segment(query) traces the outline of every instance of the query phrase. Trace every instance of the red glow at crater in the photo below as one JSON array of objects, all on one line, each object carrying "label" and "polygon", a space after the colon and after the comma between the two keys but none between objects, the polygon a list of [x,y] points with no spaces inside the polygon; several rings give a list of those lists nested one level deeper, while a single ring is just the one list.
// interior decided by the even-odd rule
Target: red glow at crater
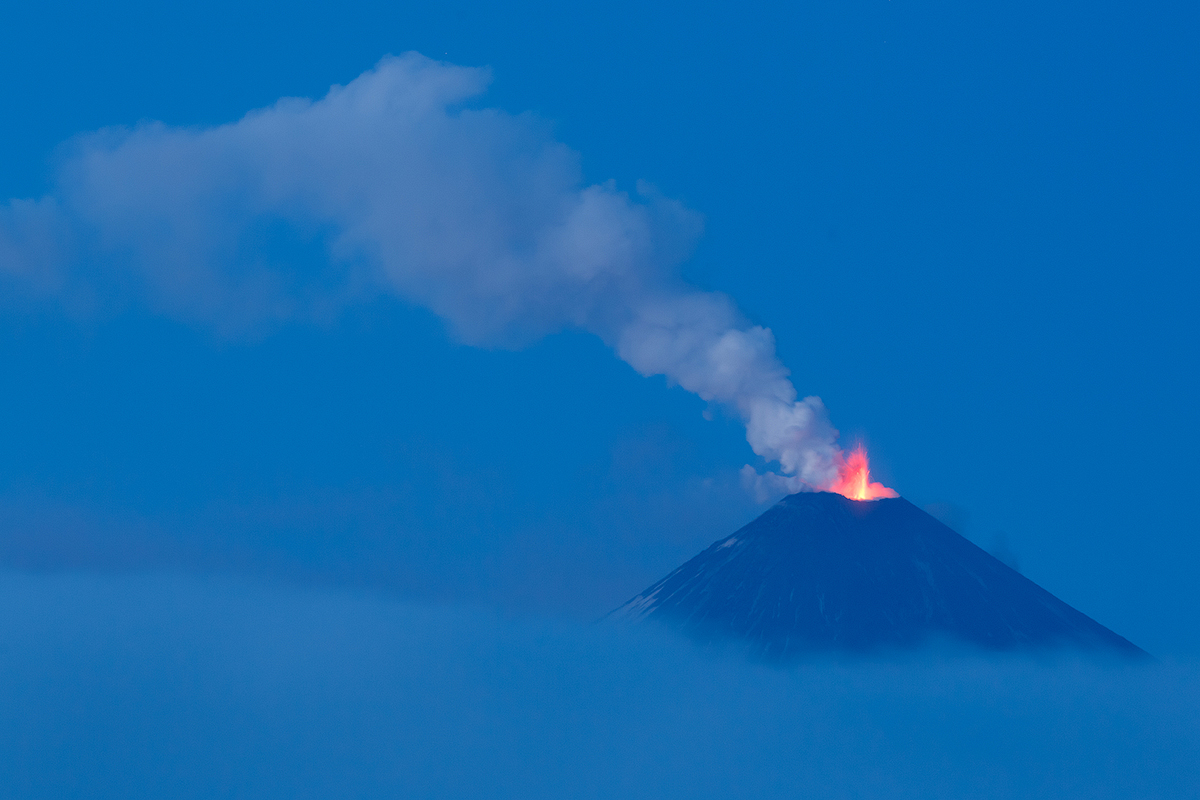
[{"label": "red glow at crater", "polygon": [[872,500],[882,498],[893,498],[899,496],[897,492],[878,483],[870,481],[868,456],[861,444],[846,456],[839,470],[838,479],[829,490],[855,500]]}]

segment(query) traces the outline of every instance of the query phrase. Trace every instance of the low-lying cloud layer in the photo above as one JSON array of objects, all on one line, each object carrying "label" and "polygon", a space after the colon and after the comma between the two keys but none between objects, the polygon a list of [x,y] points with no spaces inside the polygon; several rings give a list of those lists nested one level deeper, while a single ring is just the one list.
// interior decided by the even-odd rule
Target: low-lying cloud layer
[{"label": "low-lying cloud layer", "polygon": [[905,663],[811,664],[778,671],[695,650],[656,628],[581,627],[460,609],[418,606],[347,595],[285,591],[175,578],[44,577],[0,574],[0,785],[10,798],[246,797],[571,798],[907,797],[1140,798],[1195,796],[1200,785],[1200,682],[1194,667],[1090,665],[1072,662],[991,661],[931,655]]},{"label": "low-lying cloud layer", "polygon": [[424,305],[444,318],[459,338],[474,345],[513,346],[565,327],[595,332],[641,375],[660,375],[743,419],[753,452],[779,464],[782,475],[747,473],[747,481],[759,492],[828,486],[837,477],[838,439],[819,397],[799,398],[768,329],[748,324],[727,295],[690,288],[677,274],[701,230],[699,215],[643,186],[634,198],[608,184],[583,186],[576,153],[554,140],[547,124],[535,117],[465,106],[485,91],[489,73],[409,55],[389,59],[317,101],[289,97],[227,125],[202,128],[148,124],[80,136],[66,149],[54,193],[39,200],[12,200],[0,209],[0,274],[39,294],[61,298],[73,308],[142,301],[161,313],[212,327],[223,335],[241,335],[293,319],[329,320],[349,304],[387,293]]}]

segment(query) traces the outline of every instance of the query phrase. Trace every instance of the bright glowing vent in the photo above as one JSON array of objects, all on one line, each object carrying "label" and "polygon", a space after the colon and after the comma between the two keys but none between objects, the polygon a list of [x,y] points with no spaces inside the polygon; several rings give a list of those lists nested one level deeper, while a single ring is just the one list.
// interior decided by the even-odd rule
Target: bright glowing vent
[{"label": "bright glowing vent", "polygon": [[870,481],[869,463],[866,451],[860,443],[845,459],[839,468],[839,478],[829,490],[855,500],[873,500],[881,498],[893,498],[899,496],[897,492],[878,483]]}]

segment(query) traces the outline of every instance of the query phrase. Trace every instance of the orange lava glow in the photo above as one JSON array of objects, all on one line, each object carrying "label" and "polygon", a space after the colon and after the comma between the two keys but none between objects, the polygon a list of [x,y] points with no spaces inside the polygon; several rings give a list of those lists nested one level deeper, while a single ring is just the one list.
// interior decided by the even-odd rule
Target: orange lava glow
[{"label": "orange lava glow", "polygon": [[899,496],[897,492],[877,482],[870,482],[869,464],[865,448],[860,444],[845,458],[839,470],[839,478],[829,490],[855,500],[872,500],[882,498],[893,498]]}]

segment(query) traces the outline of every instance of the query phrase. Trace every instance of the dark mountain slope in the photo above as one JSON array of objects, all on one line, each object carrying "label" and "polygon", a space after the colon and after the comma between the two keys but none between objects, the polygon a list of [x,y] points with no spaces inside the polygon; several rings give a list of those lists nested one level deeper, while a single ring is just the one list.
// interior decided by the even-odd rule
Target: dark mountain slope
[{"label": "dark mountain slope", "polygon": [[1139,648],[1060,600],[902,498],[856,501],[837,494],[823,492],[792,494],[728,538],[720,540],[614,612],[615,617],[655,619],[672,625],[703,641],[725,638],[744,640],[763,658],[782,659],[820,651],[864,652],[912,647],[930,639],[957,640],[991,650],[1035,649],[1068,646],[1144,657]]}]

